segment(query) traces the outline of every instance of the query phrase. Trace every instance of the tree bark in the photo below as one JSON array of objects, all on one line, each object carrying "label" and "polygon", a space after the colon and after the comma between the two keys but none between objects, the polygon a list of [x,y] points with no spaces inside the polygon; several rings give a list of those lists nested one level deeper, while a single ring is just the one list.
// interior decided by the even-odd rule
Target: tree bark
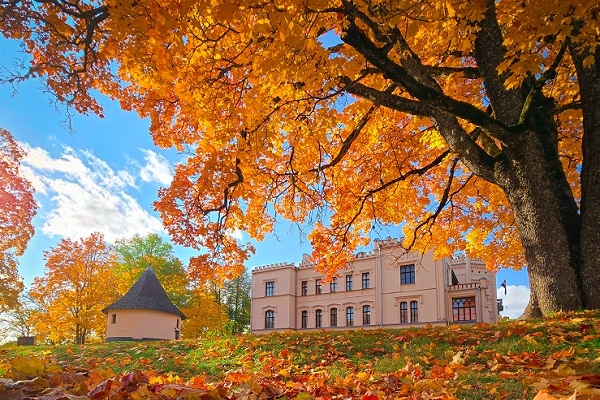
[{"label": "tree bark", "polygon": [[543,314],[564,310],[575,310],[582,308],[581,293],[576,265],[572,256],[571,235],[564,219],[564,194],[556,191],[565,185],[554,181],[563,178],[566,184],[566,178],[555,162],[549,162],[544,147],[540,142],[539,134],[529,131],[520,134],[518,140],[505,150],[504,160],[497,165],[497,182],[504,191],[512,207],[526,257],[531,290],[534,294],[530,312],[538,306]]},{"label": "tree bark", "polygon": [[[492,181],[503,189],[512,207],[527,262],[531,293],[530,302],[523,316],[534,317],[556,311],[580,309],[583,304],[581,271],[582,261],[580,250],[581,221],[577,204],[559,158],[558,143],[559,133],[552,114],[556,106],[551,99],[544,96],[536,87],[535,78],[531,76],[519,90],[507,90],[504,85],[506,77],[497,73],[498,66],[505,58],[502,33],[495,14],[495,1],[488,0],[488,9],[484,19],[480,23],[480,30],[475,41],[474,54],[495,116],[509,126],[514,126],[519,122],[525,107],[530,107],[529,117],[517,131],[506,133],[501,156],[497,161]],[[524,100],[533,92],[533,103],[528,106]]]},{"label": "tree bark", "polygon": [[[577,75],[579,81],[584,132],[582,143],[583,160],[581,174],[581,244],[582,263],[581,270],[581,279],[583,291],[583,306],[588,309],[600,309],[600,48],[596,47],[595,54],[587,52],[580,53],[572,47],[570,52],[575,64]],[[595,60],[594,66],[584,67],[583,61],[587,56],[593,56]]]}]

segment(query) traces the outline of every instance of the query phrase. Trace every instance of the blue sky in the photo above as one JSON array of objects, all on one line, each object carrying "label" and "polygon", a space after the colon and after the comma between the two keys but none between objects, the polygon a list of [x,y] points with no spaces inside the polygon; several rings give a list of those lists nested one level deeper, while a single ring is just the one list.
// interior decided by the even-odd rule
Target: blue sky
[{"label": "blue sky", "polygon": [[[107,241],[155,232],[168,239],[158,215],[153,209],[159,187],[168,186],[174,165],[184,157],[174,150],[155,148],[148,130],[149,122],[141,119],[134,113],[121,110],[116,102],[103,98],[104,117],[72,115],[72,132],[67,128],[65,111],[55,108],[49,95],[44,93],[38,81],[27,81],[14,88],[0,84],[0,127],[8,130],[29,151],[22,168],[24,174],[34,185],[39,209],[34,221],[36,233],[20,263],[20,272],[27,285],[44,273],[43,251],[48,250],[65,237],[77,240],[96,231],[103,233]],[[280,262],[299,262],[303,253],[310,253],[310,246],[297,229],[281,220],[274,233],[261,243],[254,243],[257,253],[246,265],[250,267]],[[507,296],[501,288],[498,292],[506,307],[503,315],[518,317],[528,302],[529,292],[526,271],[505,270],[498,271],[497,286],[506,279],[508,286]],[[10,68],[19,55],[17,44],[0,38],[0,65]],[[373,232],[373,238],[399,237],[401,229],[392,227]],[[185,264],[196,251],[175,246],[177,255]],[[245,241],[249,238],[241,232],[238,239]]]}]

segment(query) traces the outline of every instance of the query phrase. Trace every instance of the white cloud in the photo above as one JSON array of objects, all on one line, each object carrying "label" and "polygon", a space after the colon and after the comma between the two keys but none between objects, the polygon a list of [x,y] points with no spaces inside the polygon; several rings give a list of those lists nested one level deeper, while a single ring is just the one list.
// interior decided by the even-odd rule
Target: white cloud
[{"label": "white cloud", "polygon": [[502,316],[506,316],[512,319],[520,318],[529,301],[530,293],[530,289],[522,285],[516,286],[512,285],[508,285],[506,289],[506,295],[503,287],[497,289],[497,297],[503,301],[504,310],[500,313]]},{"label": "white cloud", "polygon": [[146,182],[157,182],[166,186],[171,183],[173,173],[169,163],[166,158],[159,154],[147,149],[140,149],[144,154],[144,158],[147,164],[141,168],[140,173],[141,179]]},{"label": "white cloud", "polygon": [[244,235],[243,231],[240,230],[236,228],[237,229],[232,230],[228,230],[227,233],[229,236],[239,241],[240,241],[244,240]]},{"label": "white cloud", "polygon": [[41,216],[43,220],[41,231],[48,236],[55,235],[77,239],[87,236],[93,232],[102,232],[106,240],[113,241],[118,238],[132,236],[137,233],[142,235],[163,230],[161,221],[143,208],[127,191],[133,189],[137,189],[135,178],[126,170],[114,170],[105,161],[98,158],[90,151],[77,152],[66,146],[59,158],[54,158],[41,148],[27,148],[28,156],[23,160],[24,172],[39,193],[48,195],[51,201],[42,203],[42,210],[46,210]]}]

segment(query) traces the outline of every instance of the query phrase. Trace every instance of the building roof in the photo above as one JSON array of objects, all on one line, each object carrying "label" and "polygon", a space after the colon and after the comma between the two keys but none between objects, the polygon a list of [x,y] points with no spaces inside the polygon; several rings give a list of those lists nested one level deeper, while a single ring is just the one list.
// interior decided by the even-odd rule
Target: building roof
[{"label": "building roof", "polygon": [[102,310],[106,314],[108,310],[117,309],[140,309],[160,311],[178,315],[183,319],[187,317],[171,302],[162,286],[151,267],[148,267],[136,282],[122,298]]}]

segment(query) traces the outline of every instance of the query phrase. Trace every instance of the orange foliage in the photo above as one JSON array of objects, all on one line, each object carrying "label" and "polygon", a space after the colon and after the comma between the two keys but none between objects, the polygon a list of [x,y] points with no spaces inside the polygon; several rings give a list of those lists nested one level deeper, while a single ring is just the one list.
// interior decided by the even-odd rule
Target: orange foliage
[{"label": "orange foliage", "polygon": [[[98,90],[150,120],[155,144],[187,151],[187,161],[177,166],[171,187],[162,189],[155,205],[175,243],[210,251],[192,260],[190,267],[199,279],[212,278],[224,279],[240,273],[253,248],[239,244],[229,233],[240,229],[259,241],[272,230],[274,220],[268,209],[271,204],[277,214],[297,224],[312,221],[314,211],[327,209],[331,217],[309,235],[320,270],[332,276],[358,246],[363,246],[374,223],[404,224],[405,244],[423,252],[433,248],[439,258],[460,249],[482,258],[492,268],[503,266],[521,267],[524,263],[512,212],[501,189],[478,177],[453,154],[429,117],[427,101],[417,102],[409,88],[396,86],[352,47],[339,41],[352,20],[377,46],[385,46],[386,35],[398,35],[386,51],[387,58],[414,73],[416,85],[426,81],[439,88],[444,104],[467,106],[472,115],[485,119],[487,103],[480,77],[472,74],[474,41],[485,10],[484,3],[449,0],[417,1],[373,1],[286,0],[273,2],[180,0],[174,1],[139,0],[95,2],[55,0],[18,8],[3,4],[7,17],[0,20],[0,28],[6,35],[23,41],[32,57],[30,73],[44,76],[56,95],[80,111],[102,113],[90,90]],[[507,52],[500,69],[507,72],[506,88],[518,88],[528,74],[541,74],[560,53],[567,37],[578,51],[593,50],[597,43],[597,0],[530,2],[503,0],[495,2]],[[578,196],[578,170],[581,158],[581,114],[568,106],[579,98],[571,61],[567,55],[556,69],[556,79],[543,90],[565,109],[561,114],[560,148],[566,172]],[[490,156],[501,150],[502,143],[487,131],[476,136],[476,119],[461,114],[456,127],[472,133],[472,141]],[[23,21],[36,20],[23,30]]]},{"label": "orange foliage", "polygon": [[[561,400],[595,400],[600,396],[600,374],[594,372],[597,352],[593,345],[600,337],[597,330],[599,313],[591,314],[564,314],[532,323],[513,321],[505,324],[373,330],[351,331],[325,331],[312,333],[276,332],[269,335],[244,335],[188,341],[116,343],[77,349],[68,358],[43,349],[36,353],[42,358],[14,356],[3,361],[5,387],[3,393],[7,398],[20,399],[198,399],[207,400],[230,399],[362,400],[393,399],[458,399],[465,398]],[[203,363],[222,368],[208,373]],[[357,351],[354,346],[361,346],[366,354]],[[122,373],[115,373],[109,368],[118,368]],[[149,353],[155,355],[153,360],[146,358]],[[546,351],[549,346],[558,351]]]},{"label": "orange foliage", "polygon": [[0,128],[0,311],[16,306],[18,295],[23,290],[23,284],[18,273],[18,257],[22,255],[34,233],[34,228],[32,224],[32,219],[36,213],[37,205],[33,196],[33,187],[20,173],[20,161],[26,154],[9,132]]},{"label": "orange foliage", "polygon": [[32,284],[31,295],[40,306],[40,310],[34,313],[35,329],[38,340],[59,343],[67,341],[82,344],[89,340],[100,340],[104,337],[106,328],[106,317],[101,310],[117,299],[117,290],[116,279],[113,273],[117,257],[112,248],[105,243],[102,234],[95,233],[76,242],[70,239],[62,239],[56,247],[43,253],[46,261],[45,276],[36,278]]}]

